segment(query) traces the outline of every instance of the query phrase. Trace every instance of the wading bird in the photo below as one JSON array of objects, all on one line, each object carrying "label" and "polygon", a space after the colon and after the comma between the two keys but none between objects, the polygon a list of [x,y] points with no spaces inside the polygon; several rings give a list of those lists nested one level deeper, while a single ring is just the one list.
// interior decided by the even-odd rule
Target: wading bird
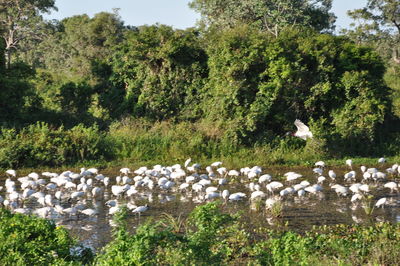
[{"label": "wading bird", "polygon": [[313,135],[308,126],[307,126],[302,122],[298,119],[296,119],[294,123],[297,128],[297,130],[293,135],[302,139],[305,140],[308,138],[312,138],[313,136]]}]

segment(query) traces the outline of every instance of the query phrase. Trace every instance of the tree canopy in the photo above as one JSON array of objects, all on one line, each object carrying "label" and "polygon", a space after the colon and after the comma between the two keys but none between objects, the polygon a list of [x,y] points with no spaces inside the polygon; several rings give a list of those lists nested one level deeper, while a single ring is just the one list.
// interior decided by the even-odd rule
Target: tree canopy
[{"label": "tree canopy", "polygon": [[230,28],[245,23],[266,31],[276,36],[285,28],[300,26],[311,27],[318,31],[331,31],[334,27],[335,15],[329,12],[332,5],[332,0],[303,0],[299,1],[283,0],[246,0],[242,1],[228,0],[194,0],[188,5],[193,9],[201,14],[201,23],[206,26],[211,26],[219,28]]},{"label": "tree canopy", "polygon": [[8,68],[11,61],[11,55],[12,51],[17,49],[20,42],[27,38],[40,38],[40,29],[43,25],[42,17],[40,15],[41,12],[48,12],[53,9],[56,10],[55,4],[55,0],[2,0],[0,3],[0,26],[2,29],[2,36],[6,44],[5,49],[7,64]]},{"label": "tree canopy", "polygon": [[351,11],[348,12],[349,16],[358,22],[358,26],[354,23],[354,29],[345,32],[359,42],[374,44],[381,53],[384,56],[392,59],[395,63],[400,64],[399,50],[400,40],[400,2],[396,0],[369,0],[364,8]]}]

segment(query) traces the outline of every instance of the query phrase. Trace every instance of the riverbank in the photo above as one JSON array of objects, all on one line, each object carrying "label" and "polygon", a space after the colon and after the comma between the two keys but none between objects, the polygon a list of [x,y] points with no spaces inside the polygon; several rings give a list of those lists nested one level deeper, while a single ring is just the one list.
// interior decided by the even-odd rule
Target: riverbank
[{"label": "riverbank", "polygon": [[393,145],[382,145],[374,148],[375,152],[353,154],[347,149],[340,153],[340,146],[330,150],[318,136],[306,141],[290,136],[286,136],[258,142],[248,145],[237,144],[234,140],[220,136],[212,135],[207,129],[202,129],[198,124],[188,123],[175,124],[163,122],[153,124],[142,121],[131,120],[126,122],[116,124],[106,131],[102,131],[96,126],[87,127],[79,125],[70,129],[61,128],[54,128],[44,123],[38,123],[19,130],[2,128],[0,136],[0,169],[17,168],[37,168],[73,167],[94,166],[103,168],[113,166],[129,167],[133,168],[146,165],[183,163],[186,159],[191,158],[193,162],[208,164],[214,161],[223,161],[225,166],[229,168],[259,165],[264,167],[281,165],[286,166],[293,166],[297,165],[313,166],[316,161],[324,160],[328,165],[344,165],[344,161],[349,158],[353,159],[354,164],[376,164],[379,157],[387,156],[388,162],[398,162],[400,158]]}]

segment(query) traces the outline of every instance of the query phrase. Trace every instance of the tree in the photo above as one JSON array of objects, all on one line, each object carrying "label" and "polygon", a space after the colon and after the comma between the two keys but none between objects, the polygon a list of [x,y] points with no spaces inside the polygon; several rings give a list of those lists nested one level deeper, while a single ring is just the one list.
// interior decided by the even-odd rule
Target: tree
[{"label": "tree", "polygon": [[332,0],[302,0],[298,1],[286,0],[245,0],[241,1],[231,0],[194,0],[188,5],[202,15],[201,23],[206,26],[212,26],[226,28],[231,28],[239,24],[249,24],[263,30],[267,31],[277,37],[284,28],[298,26],[304,26],[311,27],[318,31],[331,30],[334,28],[333,24],[335,20],[335,16],[329,12],[332,4]]},{"label": "tree", "polygon": [[372,43],[381,53],[385,57],[392,58],[393,62],[400,65],[399,49],[400,39],[400,2],[397,0],[368,0],[366,7],[348,12],[349,16],[358,22],[358,25],[352,30],[346,31],[347,34],[355,39],[359,42],[363,42]]},{"label": "tree", "polygon": [[249,30],[249,26],[242,26],[216,33],[207,48],[209,72],[203,105],[206,120],[232,141],[248,144],[257,141],[276,141],[277,136],[293,129],[293,121],[298,118],[307,123],[311,121],[322,128],[325,140],[331,140],[333,136],[343,140],[353,133],[359,141],[374,141],[378,128],[390,111],[389,89],[384,85],[383,78],[385,68],[381,58],[370,48],[358,46],[344,37],[339,37],[326,34],[317,34],[313,31],[293,30],[283,32],[276,38],[264,32]]},{"label": "tree", "polygon": [[109,62],[115,46],[123,40],[123,35],[125,28],[118,14],[114,13],[101,12],[95,15],[91,18],[86,14],[69,17],[64,19],[49,26],[52,32],[39,44],[33,48],[36,52],[31,54],[30,62],[35,62],[37,67],[45,68],[51,71],[55,70],[57,74],[61,73],[65,76],[70,76],[74,81],[89,80],[92,86],[97,81],[93,74],[93,67],[97,67],[97,64],[105,63]]},{"label": "tree", "polygon": [[37,29],[42,27],[42,18],[40,15],[41,12],[48,12],[52,9],[56,9],[55,5],[55,0],[2,0],[0,3],[0,24],[3,30],[2,36],[6,44],[5,51],[7,66],[9,69],[10,65],[12,51],[18,48],[19,42],[27,38],[40,38],[37,34]]},{"label": "tree", "polygon": [[200,90],[207,74],[206,62],[207,56],[202,48],[198,32],[194,29],[182,30],[175,30],[169,26],[163,25],[141,26],[137,31],[131,31],[124,42],[120,45],[113,61],[113,77],[116,83],[120,84],[119,88],[125,90],[125,106],[129,113],[133,113],[138,116],[145,116],[152,119],[158,120],[172,118],[194,118],[201,97]]}]

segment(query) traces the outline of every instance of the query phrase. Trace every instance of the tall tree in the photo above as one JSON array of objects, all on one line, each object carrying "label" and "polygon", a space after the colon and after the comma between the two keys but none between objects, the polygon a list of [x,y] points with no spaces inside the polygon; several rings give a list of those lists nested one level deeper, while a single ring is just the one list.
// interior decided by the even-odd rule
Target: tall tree
[{"label": "tall tree", "polygon": [[11,60],[11,55],[13,50],[17,49],[20,41],[27,38],[38,38],[37,32],[38,28],[42,27],[43,20],[40,14],[43,12],[48,12],[53,9],[56,10],[55,4],[55,0],[0,0],[0,24],[3,30],[2,35],[6,45],[5,51],[7,66],[9,68]]},{"label": "tall tree", "polygon": [[358,24],[353,23],[354,28],[346,32],[346,33],[360,43],[369,43],[375,45],[382,55],[389,58],[391,57],[393,62],[400,65],[399,49],[400,41],[400,1],[396,0],[368,0],[366,7],[347,12],[350,17],[357,21]]},{"label": "tall tree", "polygon": [[122,41],[125,28],[118,14],[114,13],[101,12],[95,15],[91,18],[86,14],[69,17],[62,20],[53,27],[54,32],[47,37],[40,45],[35,47],[35,50],[40,51],[35,56],[39,57],[30,61],[40,61],[40,65],[48,69],[63,73],[67,76],[74,77],[77,79],[83,79],[92,78],[92,68],[96,62],[104,62],[108,61],[115,46]]},{"label": "tall tree", "polygon": [[332,4],[332,0],[301,0],[297,1],[287,0],[244,0],[240,1],[232,0],[194,0],[188,4],[193,9],[200,13],[202,17],[200,22],[205,26],[213,26],[227,28],[231,28],[239,24],[250,24],[267,31],[277,36],[284,28],[298,26],[308,26],[320,31],[328,31],[334,29],[335,16],[330,11]]}]

